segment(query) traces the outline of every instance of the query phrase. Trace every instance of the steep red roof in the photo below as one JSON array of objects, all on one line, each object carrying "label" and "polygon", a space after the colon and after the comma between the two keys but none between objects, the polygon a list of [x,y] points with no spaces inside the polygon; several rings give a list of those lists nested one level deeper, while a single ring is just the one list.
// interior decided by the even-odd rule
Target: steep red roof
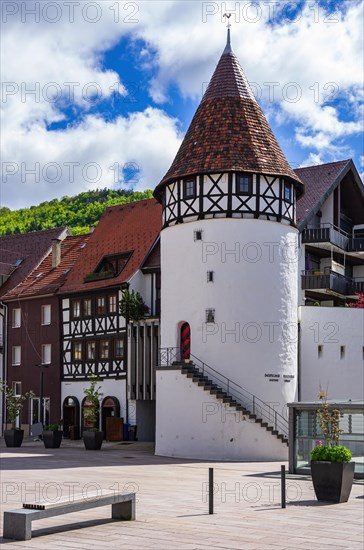
[{"label": "steep red roof", "polygon": [[243,171],[285,176],[293,180],[300,194],[303,187],[299,178],[290,167],[265,117],[252,92],[238,60],[231,49],[229,35],[228,43],[221,57],[206,91],[171,167],[155,190],[155,196],[159,196],[160,188],[175,179],[200,173],[211,173],[225,171]]},{"label": "steep red roof", "polygon": [[16,286],[40,263],[50,250],[52,239],[63,239],[69,231],[65,228],[57,228],[55,229],[18,234],[0,237],[0,275],[10,275],[9,279],[0,287],[0,298]]},{"label": "steep red roof", "polygon": [[60,243],[61,249],[61,263],[56,267],[52,269],[52,252],[50,252],[38,266],[19,284],[7,293],[3,298],[4,300],[19,299],[36,296],[54,294],[62,285],[65,281],[69,272],[80,255],[89,238],[89,235],[81,235],[79,236],[68,236]]},{"label": "steep red roof", "polygon": [[[60,291],[62,294],[79,292],[119,285],[130,280],[131,276],[138,270],[162,228],[162,208],[154,198],[107,208],[99,223],[90,237],[88,243]],[[85,276],[94,272],[104,257],[123,253],[132,252],[130,258],[125,267],[118,276],[110,278],[85,282]]]},{"label": "steep red roof", "polygon": [[296,169],[295,171],[304,184],[305,188],[305,193],[297,202],[297,223],[302,222],[312,211],[316,204],[320,203],[325,195],[331,188],[344,170],[346,170],[351,161],[351,159],[319,165]]}]

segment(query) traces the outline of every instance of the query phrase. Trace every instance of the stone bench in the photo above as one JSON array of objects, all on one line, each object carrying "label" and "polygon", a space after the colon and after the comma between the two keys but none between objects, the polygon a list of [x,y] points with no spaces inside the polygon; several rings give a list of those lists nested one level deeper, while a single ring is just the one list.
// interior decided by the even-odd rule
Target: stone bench
[{"label": "stone bench", "polygon": [[111,515],[112,519],[121,520],[135,520],[135,493],[110,493],[99,495],[89,495],[85,498],[76,498],[72,500],[61,500],[54,504],[44,503],[40,502],[23,504],[23,508],[4,512],[4,523],[3,536],[5,539],[26,540],[30,540],[32,535],[31,528],[31,522],[35,520],[61,515],[107,505],[111,503]]}]

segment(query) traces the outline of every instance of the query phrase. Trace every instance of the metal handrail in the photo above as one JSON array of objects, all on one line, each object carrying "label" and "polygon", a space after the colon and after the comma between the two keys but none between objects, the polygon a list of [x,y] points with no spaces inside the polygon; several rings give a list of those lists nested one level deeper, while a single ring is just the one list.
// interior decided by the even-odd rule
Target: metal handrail
[{"label": "metal handrail", "polygon": [[[208,375],[209,379],[212,383],[216,383],[227,395],[237,401],[237,403],[247,409],[250,413],[255,415],[281,434],[288,439],[288,421],[272,407],[234,381],[230,379],[194,355],[190,354],[192,364],[204,375]],[[182,363],[180,348],[171,348],[160,348],[160,359],[159,366],[171,367],[175,363]],[[184,366],[189,367],[188,362]]]}]

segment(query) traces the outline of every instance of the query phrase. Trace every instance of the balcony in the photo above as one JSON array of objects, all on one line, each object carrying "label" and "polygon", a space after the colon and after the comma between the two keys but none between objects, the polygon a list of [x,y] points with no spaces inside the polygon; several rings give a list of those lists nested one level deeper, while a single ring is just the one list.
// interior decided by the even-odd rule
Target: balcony
[{"label": "balcony", "polygon": [[354,253],[364,253],[364,237],[359,237],[353,238],[346,232],[331,224],[321,224],[319,228],[308,227],[302,231],[302,244],[319,244],[323,245],[327,244],[329,249],[330,245],[336,247],[342,251]]},{"label": "balcony", "polygon": [[302,271],[301,280],[303,290],[333,291],[343,295],[347,295],[348,287],[351,280],[344,276],[331,270],[324,274],[324,273],[312,271]]},{"label": "balcony", "polygon": [[346,250],[349,238],[347,234],[334,226],[330,224],[321,224],[319,228],[312,228],[308,227],[302,231],[302,243],[308,244],[321,243],[329,243],[343,250]]}]

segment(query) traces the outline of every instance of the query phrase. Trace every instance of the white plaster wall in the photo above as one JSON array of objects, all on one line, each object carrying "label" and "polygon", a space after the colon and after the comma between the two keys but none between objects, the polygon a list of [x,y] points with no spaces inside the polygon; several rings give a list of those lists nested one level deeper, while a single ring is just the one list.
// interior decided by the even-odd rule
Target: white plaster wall
[{"label": "white plaster wall", "polygon": [[261,461],[288,460],[288,448],[279,440],[257,424],[230,408],[223,405],[213,396],[199,387],[178,370],[157,370],[157,382],[158,398],[156,403],[157,427],[155,455],[215,460]]},{"label": "white plaster wall", "polygon": [[151,275],[149,274],[144,275],[139,269],[131,278],[129,282],[130,284],[130,289],[140,293],[145,303],[150,307],[151,305]]},{"label": "white plaster wall", "polygon": [[321,208],[322,217],[321,218],[321,224],[327,223],[332,224],[333,224],[333,192],[326,200],[323,204]]},{"label": "white plaster wall", "polygon": [[[270,221],[243,219],[214,219],[182,224],[164,229],[161,235],[162,264],[161,329],[161,347],[179,347],[179,327],[182,321],[188,321],[191,327],[192,353],[214,368],[266,402],[273,403],[282,414],[286,403],[296,399],[297,363],[297,229]],[[206,308],[215,308],[215,325],[205,323],[205,312]],[[203,242],[193,240],[194,229],[203,229]],[[278,381],[270,383],[266,373],[279,375]],[[214,271],[214,283],[207,283],[208,270]],[[285,382],[284,375],[295,377],[289,382]]]},{"label": "white plaster wall", "polygon": [[[120,403],[120,416],[125,418],[125,410],[126,382],[123,380],[107,379],[109,380],[100,380],[99,385],[101,386],[102,400],[108,396],[113,396],[118,398]],[[89,387],[89,383],[86,379],[82,381],[62,381],[61,386],[61,416],[62,414],[62,408],[65,397],[74,396],[79,400],[80,406],[80,415],[81,411],[82,402],[85,396],[83,389]],[[101,414],[100,416],[100,422],[101,420]]]},{"label": "white plaster wall", "polygon": [[[299,312],[301,320],[301,401],[316,401],[320,386],[326,391],[330,400],[364,400],[364,363],[363,358],[364,336],[364,309],[342,308],[309,307],[299,307]],[[345,356],[341,359],[340,346],[345,346]],[[318,357],[318,345],[322,345],[322,357]]]}]

